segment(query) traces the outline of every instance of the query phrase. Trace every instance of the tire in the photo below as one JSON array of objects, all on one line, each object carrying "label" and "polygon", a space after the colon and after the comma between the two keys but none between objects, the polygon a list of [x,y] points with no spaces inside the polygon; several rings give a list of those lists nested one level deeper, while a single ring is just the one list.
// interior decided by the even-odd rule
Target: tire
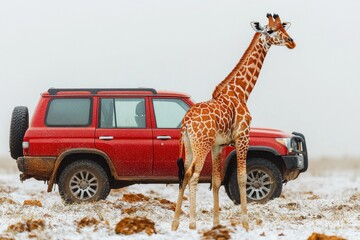
[{"label": "tire", "polygon": [[92,202],[104,199],[109,195],[110,189],[109,183],[109,179],[104,169],[98,164],[92,161],[86,160],[78,160],[73,162],[64,168],[61,172],[58,179],[59,192],[61,197],[66,204]]},{"label": "tire", "polygon": [[10,154],[13,159],[17,159],[19,157],[23,156],[23,150],[22,146],[23,138],[27,129],[28,129],[29,123],[29,119],[28,108],[24,106],[19,106],[15,107],[12,113],[10,128],[9,143],[10,150]]},{"label": "tire", "polygon": [[[282,191],[282,176],[277,166],[268,160],[261,158],[252,158],[247,160],[247,181],[246,185],[247,199],[248,202],[253,202],[264,203],[280,196]],[[240,204],[240,197],[237,178],[237,174],[236,163],[235,166],[231,169],[229,179],[225,186],[226,191],[230,199],[236,204]]]}]

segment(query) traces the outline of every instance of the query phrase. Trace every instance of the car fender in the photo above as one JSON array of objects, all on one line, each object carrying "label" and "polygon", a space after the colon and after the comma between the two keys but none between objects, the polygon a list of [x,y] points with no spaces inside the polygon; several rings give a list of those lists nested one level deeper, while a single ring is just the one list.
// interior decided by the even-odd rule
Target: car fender
[{"label": "car fender", "polygon": [[102,151],[96,149],[82,148],[76,148],[78,149],[73,149],[65,151],[57,157],[56,161],[55,162],[54,168],[49,181],[48,182],[48,187],[47,192],[51,192],[52,189],[55,182],[56,176],[59,168],[63,160],[67,157],[74,154],[84,153],[87,154],[97,155],[105,159],[112,175],[115,179],[119,178],[111,160],[107,154]]},{"label": "car fender", "polygon": [[[231,170],[228,168],[232,166],[231,165],[235,163],[232,159],[234,159],[236,155],[236,148],[229,153],[224,161],[224,165],[223,172],[222,177],[223,175],[223,182],[226,182],[227,180],[228,171]],[[279,156],[279,152],[272,148],[265,146],[250,146],[248,149],[248,153],[251,152],[265,152],[273,154],[275,156]]]}]

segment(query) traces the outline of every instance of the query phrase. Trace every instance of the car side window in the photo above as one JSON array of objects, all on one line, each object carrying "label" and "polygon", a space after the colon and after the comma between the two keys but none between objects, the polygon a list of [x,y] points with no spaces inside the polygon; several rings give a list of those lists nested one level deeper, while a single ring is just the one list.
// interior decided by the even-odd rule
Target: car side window
[{"label": "car side window", "polygon": [[153,99],[154,113],[155,113],[156,123],[157,128],[180,128],[181,124],[181,122],[186,112],[189,108],[189,105],[185,103],[182,99]]},{"label": "car side window", "polygon": [[48,107],[46,116],[45,121],[46,126],[59,127],[78,127],[89,126],[91,123],[91,115],[92,103],[91,99],[85,98],[72,98],[74,99],[66,98],[56,98],[51,100]]},{"label": "car side window", "polygon": [[146,128],[146,118],[145,99],[141,98],[102,98],[100,106],[100,128]]}]

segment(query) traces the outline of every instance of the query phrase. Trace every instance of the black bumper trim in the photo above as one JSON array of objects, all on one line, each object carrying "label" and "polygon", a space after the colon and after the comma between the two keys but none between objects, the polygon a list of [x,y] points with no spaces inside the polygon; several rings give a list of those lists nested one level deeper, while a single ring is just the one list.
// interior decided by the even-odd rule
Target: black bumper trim
[{"label": "black bumper trim", "polygon": [[15,161],[17,162],[17,166],[20,172],[25,172],[25,166],[24,161],[25,163],[25,159],[24,157],[20,157]]},{"label": "black bumper trim", "polygon": [[300,138],[302,143],[302,148],[303,148],[301,153],[304,159],[304,165],[303,169],[300,170],[300,172],[304,172],[307,171],[308,167],[308,155],[306,143],[305,137],[302,133],[294,132],[292,134]]},{"label": "black bumper trim", "polygon": [[282,158],[285,164],[287,170],[298,169],[302,172],[305,167],[305,161],[303,156],[301,155],[294,155],[292,156],[282,156]]}]

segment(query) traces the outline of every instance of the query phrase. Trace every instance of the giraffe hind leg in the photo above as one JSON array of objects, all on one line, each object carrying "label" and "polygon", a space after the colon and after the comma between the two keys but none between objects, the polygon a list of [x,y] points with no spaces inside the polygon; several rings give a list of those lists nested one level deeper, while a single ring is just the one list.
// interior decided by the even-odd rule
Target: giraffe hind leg
[{"label": "giraffe hind leg", "polygon": [[174,217],[172,224],[172,231],[176,231],[179,225],[180,221],[180,215],[182,211],[181,209],[183,198],[184,192],[187,185],[192,174],[193,170],[190,166],[192,162],[193,158],[191,146],[189,142],[189,140],[186,134],[184,135],[185,153],[186,153],[185,162],[180,158],[177,162],[178,166],[179,182],[179,190],[177,202]]},{"label": "giraffe hind leg", "polygon": [[[201,150],[200,154],[198,151],[194,156],[193,161],[186,175],[187,175],[189,171],[191,173],[189,180],[190,210],[189,228],[192,229],[196,229],[196,202],[197,186],[199,181],[200,173],[202,169],[207,155],[211,149],[211,145],[206,146],[206,148]],[[195,149],[199,149],[200,147],[195,145]]]},{"label": "giraffe hind leg", "polygon": [[186,172],[184,179],[181,185],[180,185],[177,202],[176,205],[174,217],[172,223],[172,231],[176,231],[178,228],[180,221],[180,216],[182,211],[181,209],[184,193],[185,189],[189,182],[189,180],[193,173],[193,168],[189,168]]},{"label": "giraffe hind leg", "polygon": [[190,211],[189,228],[195,230],[196,228],[196,196],[197,188],[199,177],[199,173],[195,172],[194,172],[191,177],[189,183],[190,202]]}]

